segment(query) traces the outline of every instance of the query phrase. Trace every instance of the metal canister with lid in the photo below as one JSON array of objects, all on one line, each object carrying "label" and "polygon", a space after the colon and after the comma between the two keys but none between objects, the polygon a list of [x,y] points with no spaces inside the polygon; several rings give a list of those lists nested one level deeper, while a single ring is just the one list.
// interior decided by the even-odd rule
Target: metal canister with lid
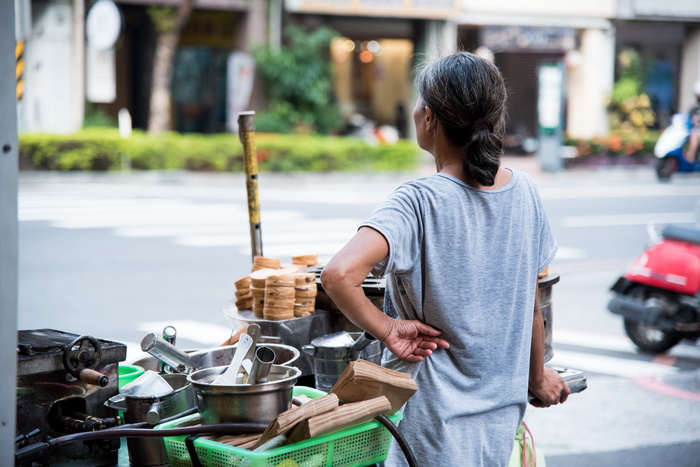
[{"label": "metal canister with lid", "polygon": [[303,346],[303,351],[314,358],[315,382],[316,388],[323,391],[329,392],[350,362],[363,359],[376,364],[381,364],[382,344],[367,333],[341,331],[316,338],[308,345]]}]

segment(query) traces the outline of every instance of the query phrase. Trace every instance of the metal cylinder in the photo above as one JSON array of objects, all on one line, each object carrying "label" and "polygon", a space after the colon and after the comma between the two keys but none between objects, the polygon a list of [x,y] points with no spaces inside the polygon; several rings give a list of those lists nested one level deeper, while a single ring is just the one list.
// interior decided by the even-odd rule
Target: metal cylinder
[{"label": "metal cylinder", "polygon": [[560,275],[555,273],[551,273],[538,279],[538,295],[540,308],[544,322],[545,336],[544,362],[549,362],[553,357],[553,319],[552,296],[552,289],[554,284],[560,281]]},{"label": "metal cylinder", "polygon": [[266,382],[276,356],[274,350],[266,346],[261,346],[256,349],[254,359],[252,363],[252,367],[248,379],[248,384],[262,383]]},{"label": "metal cylinder", "polygon": [[258,168],[255,138],[254,111],[247,111],[238,113],[239,137],[243,146],[244,159],[246,178],[246,187],[247,191],[251,241],[252,253],[253,258],[256,256],[263,256],[262,247],[262,240],[260,216],[260,206],[258,188]]},{"label": "metal cylinder", "polygon": [[177,371],[182,373],[185,372],[190,368],[189,355],[166,341],[160,338],[154,333],[150,333],[143,338],[141,344],[141,349]]}]

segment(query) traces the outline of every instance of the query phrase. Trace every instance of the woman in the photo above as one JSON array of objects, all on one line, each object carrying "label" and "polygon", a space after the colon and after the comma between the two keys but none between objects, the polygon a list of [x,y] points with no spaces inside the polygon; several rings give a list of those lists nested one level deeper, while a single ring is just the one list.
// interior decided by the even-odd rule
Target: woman
[{"label": "woman", "polygon": [[[525,173],[500,167],[504,128],[506,92],[502,76],[493,64],[470,53],[458,52],[429,65],[416,80],[420,96],[413,111],[418,144],[435,158],[437,174],[402,185],[374,211],[349,243],[324,268],[321,278],[324,289],[351,321],[386,344],[383,366],[412,374],[419,389],[403,408],[404,418],[400,426],[421,465],[506,466],[512,450],[515,433],[523,417],[530,389],[543,407],[566,401],[569,389],[555,371],[544,367],[544,327],[536,298],[537,274],[553,260],[557,248],[533,182]],[[376,276],[388,275],[384,314],[365,297],[360,285],[371,271]],[[400,450],[392,448],[386,465],[402,465],[406,462]]]}]

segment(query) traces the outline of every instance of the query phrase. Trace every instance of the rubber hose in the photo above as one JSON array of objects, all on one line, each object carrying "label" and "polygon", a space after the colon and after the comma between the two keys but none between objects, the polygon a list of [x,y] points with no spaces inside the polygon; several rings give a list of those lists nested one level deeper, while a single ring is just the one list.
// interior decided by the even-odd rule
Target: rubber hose
[{"label": "rubber hose", "polygon": [[[187,416],[198,412],[198,407],[194,407],[184,411],[180,413],[166,418],[159,421],[159,424],[163,424],[179,418]],[[127,429],[128,428],[146,428],[154,426],[147,422],[136,422],[138,423],[126,424],[111,428]]]},{"label": "rubber hose", "polygon": [[410,467],[418,467],[417,461],[411,449],[406,440],[400,432],[397,427],[386,415],[380,414],[374,418],[388,429],[395,439],[403,452]]},{"label": "rubber hose", "polygon": [[243,434],[263,432],[267,427],[268,423],[247,423],[230,423],[194,426],[165,429],[124,428],[118,427],[92,432],[78,433],[46,441],[52,448],[62,446],[74,442],[118,438],[159,437],[178,436],[205,433]]}]

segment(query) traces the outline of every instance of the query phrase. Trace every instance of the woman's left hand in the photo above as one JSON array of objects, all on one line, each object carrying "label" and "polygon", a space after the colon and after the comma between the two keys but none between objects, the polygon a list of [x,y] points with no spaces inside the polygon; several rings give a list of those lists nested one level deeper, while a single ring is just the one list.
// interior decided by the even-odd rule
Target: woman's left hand
[{"label": "woman's left hand", "polygon": [[446,349],[449,348],[449,343],[443,339],[439,338],[442,332],[417,320],[407,320],[393,319],[391,322],[391,327],[387,335],[382,341],[389,350],[400,359],[410,362],[420,362],[426,357],[430,356],[438,347]]}]

